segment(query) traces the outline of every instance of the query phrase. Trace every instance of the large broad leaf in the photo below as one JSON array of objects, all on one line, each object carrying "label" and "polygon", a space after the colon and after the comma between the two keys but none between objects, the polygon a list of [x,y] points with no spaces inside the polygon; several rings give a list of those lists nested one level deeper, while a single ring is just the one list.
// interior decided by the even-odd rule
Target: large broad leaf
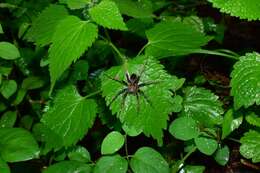
[{"label": "large broad leaf", "polygon": [[1,173],[10,173],[11,172],[9,167],[7,163],[1,159],[1,156],[0,159],[0,167]]},{"label": "large broad leaf", "polygon": [[38,145],[32,135],[27,131],[23,129],[19,128],[0,128],[0,157],[4,160],[8,162],[16,162],[29,160],[38,157],[39,151]]},{"label": "large broad leaf", "polygon": [[196,138],[195,139],[195,143],[198,148],[199,151],[207,155],[212,155],[216,150],[218,146],[218,144],[216,140],[211,138],[203,137],[198,137]]},{"label": "large broad leaf", "polygon": [[110,132],[104,139],[101,146],[101,153],[104,154],[112,154],[119,150],[123,145],[124,143],[124,136],[120,133],[116,131],[112,131],[114,132]]},{"label": "large broad leaf", "polygon": [[15,47],[16,46],[8,42],[0,42],[0,58],[6,59],[7,60],[11,60],[19,58],[20,56],[19,50]]},{"label": "large broad leaf", "polygon": [[[163,70],[163,66],[159,64],[159,62],[150,57],[141,56],[129,61],[128,66],[128,70],[130,74],[140,75],[140,72],[143,71],[140,79],[140,83],[144,82],[156,82],[141,88],[140,89],[144,94],[139,95],[139,105],[135,94],[128,94],[125,99],[125,102],[123,103],[123,94],[119,95],[115,100],[116,95],[126,87],[115,80],[111,80],[111,78],[117,78],[120,80],[125,80],[125,72],[120,66],[116,67],[113,67],[104,73],[106,74],[102,76],[102,86],[103,96],[105,96],[106,101],[112,111],[113,114],[117,113],[117,117],[120,118],[121,122],[125,124],[130,127],[134,127],[138,132],[141,128],[146,135],[152,135],[153,138],[157,139],[159,143],[162,143],[163,131],[161,131],[167,127],[168,114],[172,111],[171,97],[172,93],[169,91],[176,81],[175,78],[172,77]],[[111,102],[114,98],[114,101],[111,105]]]},{"label": "large broad leaf", "polygon": [[57,163],[53,165],[52,165],[43,171],[43,173],[91,173],[91,166],[80,162],[74,161],[64,161]]},{"label": "large broad leaf", "polygon": [[185,97],[183,103],[184,107],[183,114],[187,116],[190,116],[195,120],[207,127],[209,127],[215,124],[221,124],[223,119],[224,118],[220,115],[224,112],[222,108],[222,103],[218,100],[218,96],[215,95],[208,90],[201,88],[193,87],[189,87],[185,89]]},{"label": "large broad leaf", "polygon": [[33,21],[32,26],[29,30],[27,34],[26,33],[26,38],[30,40],[31,41],[33,41],[37,44],[35,45],[44,46],[51,43],[51,40],[56,28],[57,24],[68,15],[68,13],[65,7],[61,5],[50,5],[50,6],[44,9],[37,18]]},{"label": "large broad leaf", "polygon": [[90,9],[89,14],[90,12],[91,17],[95,22],[104,27],[111,28],[109,29],[114,29],[127,30],[127,28],[125,24],[117,6],[114,1],[109,0],[105,0],[101,2],[101,3],[94,7]]},{"label": "large broad leaf", "polygon": [[171,56],[176,56],[189,54],[197,51],[200,50],[200,47],[207,44],[210,39],[211,38],[204,35],[204,34],[198,31],[191,26],[187,24],[181,22],[175,21],[165,21],[167,22],[162,22],[158,24],[150,30],[146,31],[146,36],[147,34],[148,41],[146,49],[146,54],[149,55],[160,58]]},{"label": "large broad leaf", "polygon": [[245,133],[243,137],[240,140],[240,141],[242,144],[240,147],[240,152],[244,157],[248,159],[252,159],[253,163],[260,162],[260,133],[256,131],[250,130],[249,132]]},{"label": "large broad leaf", "polygon": [[169,173],[169,165],[161,155],[161,154],[154,150],[154,149],[147,147],[143,147],[139,149],[138,149],[131,159],[130,163],[131,169],[132,169],[134,173]]},{"label": "large broad leaf", "polygon": [[94,100],[90,99],[86,99],[80,96],[75,88],[76,87],[68,86],[62,90],[58,92],[58,93],[54,100],[54,104],[46,114],[44,114],[41,120],[44,124],[52,130],[63,139],[64,146],[68,146],[74,144],[84,136],[89,128],[93,125],[96,115],[97,110],[97,106]]},{"label": "large broad leaf", "polygon": [[231,95],[234,96],[234,105],[235,109],[239,109],[242,105],[246,108],[254,104],[260,105],[260,56],[258,53],[254,52],[255,53],[248,53],[244,56],[240,57],[240,60],[234,65],[234,69],[231,74],[232,79],[231,80]]},{"label": "large broad leaf", "polygon": [[52,44],[49,50],[50,64],[51,85],[53,87],[56,81],[62,74],[70,65],[73,61],[77,60],[94,41],[96,38],[98,33],[97,26],[93,24],[86,21],[83,21],[78,18],[74,16],[69,16],[60,22],[57,27],[52,39]]},{"label": "large broad leaf", "polygon": [[260,19],[260,5],[259,0],[227,0],[229,1],[223,0],[207,0],[211,2],[212,2],[214,7],[219,8],[220,8],[220,11],[223,12],[227,13],[233,16],[240,17],[238,18],[244,19],[255,20]]},{"label": "large broad leaf", "polygon": [[126,160],[119,155],[116,155],[112,156],[104,156],[100,158],[96,164],[96,165],[93,172],[96,173],[125,173],[127,172],[128,164]]}]

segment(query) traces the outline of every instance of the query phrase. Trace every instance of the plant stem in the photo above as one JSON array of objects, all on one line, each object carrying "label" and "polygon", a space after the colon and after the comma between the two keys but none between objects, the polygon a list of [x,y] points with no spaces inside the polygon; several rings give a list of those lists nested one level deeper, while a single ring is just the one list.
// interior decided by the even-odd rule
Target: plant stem
[{"label": "plant stem", "polygon": [[197,147],[196,146],[194,147],[182,158],[180,162],[181,164],[185,162],[185,161],[190,155],[196,151]]},{"label": "plant stem", "polygon": [[128,152],[127,139],[127,134],[124,135],[125,141],[125,151],[127,160],[129,163],[129,156]]},{"label": "plant stem", "polygon": [[149,44],[149,42],[143,46],[138,53],[137,56],[139,56]]},{"label": "plant stem", "polygon": [[227,138],[230,140],[237,143],[242,143],[237,139],[231,138]]},{"label": "plant stem", "polygon": [[221,52],[216,50],[210,50],[198,49],[200,50],[195,50],[194,53],[206,54],[213,55],[221,56],[236,60],[240,60],[239,59],[238,55],[234,55],[232,52],[232,55],[229,51],[229,54],[225,52],[222,50]]},{"label": "plant stem", "polygon": [[101,90],[96,91],[89,94],[88,95],[83,97],[85,99],[86,99],[93,96],[97,95],[97,94],[101,93]]}]

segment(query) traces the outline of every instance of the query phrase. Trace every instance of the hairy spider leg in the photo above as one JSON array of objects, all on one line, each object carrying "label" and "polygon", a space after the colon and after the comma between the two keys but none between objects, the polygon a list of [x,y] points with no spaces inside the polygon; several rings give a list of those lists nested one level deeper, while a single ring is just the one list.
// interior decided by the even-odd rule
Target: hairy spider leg
[{"label": "hairy spider leg", "polygon": [[152,81],[148,82],[145,82],[141,83],[137,86],[139,86],[139,88],[153,84],[157,84],[161,82],[162,81]]},{"label": "hairy spider leg", "polygon": [[145,99],[148,103],[148,105],[149,103],[152,108],[153,106],[153,105],[149,98],[147,96],[142,90],[138,90],[138,91]]},{"label": "hairy spider leg", "polygon": [[104,73],[104,75],[110,79],[119,83],[125,86],[128,86],[127,82],[123,80],[119,80],[115,78],[111,77],[108,75]]},{"label": "hairy spider leg", "polygon": [[140,99],[138,91],[135,95],[136,95],[137,103],[137,112],[139,115],[140,109]]},{"label": "hairy spider leg", "polygon": [[112,99],[109,104],[108,106],[110,107],[111,105],[121,94],[126,93],[127,93],[127,88],[125,88],[119,91],[118,92]]},{"label": "hairy spider leg", "polygon": [[125,75],[128,83],[132,83],[131,82],[130,76],[128,71],[126,71]]}]

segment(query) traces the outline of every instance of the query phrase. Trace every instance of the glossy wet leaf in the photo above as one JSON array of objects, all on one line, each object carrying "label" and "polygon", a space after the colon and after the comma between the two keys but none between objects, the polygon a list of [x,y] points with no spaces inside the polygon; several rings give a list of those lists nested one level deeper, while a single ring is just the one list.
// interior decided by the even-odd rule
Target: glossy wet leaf
[{"label": "glossy wet leaf", "polygon": [[74,161],[64,161],[57,163],[48,167],[48,168],[43,171],[43,173],[91,173],[91,166],[80,162]]},{"label": "glossy wet leaf", "polygon": [[199,135],[199,129],[197,124],[195,120],[194,121],[191,117],[187,117],[186,116],[175,119],[173,122],[172,122],[169,128],[169,131],[175,138],[186,141],[187,140],[189,140],[195,138]]},{"label": "glossy wet leaf", "polygon": [[260,56],[258,53],[254,52],[252,53],[248,53],[244,56],[240,57],[239,61],[234,65],[234,68],[231,74],[232,79],[231,80],[231,95],[234,96],[234,109],[238,109],[243,106],[246,108],[254,104],[259,105],[260,103]]},{"label": "glossy wet leaf", "polygon": [[230,152],[228,146],[224,146],[223,148],[219,148],[216,152],[214,157],[217,163],[223,166],[225,166],[229,160],[229,156]]},{"label": "glossy wet leaf", "polygon": [[7,162],[16,162],[29,160],[38,157],[39,151],[38,145],[31,133],[21,128],[0,128],[0,153],[0,157]]},{"label": "glossy wet leaf", "polygon": [[90,154],[87,149],[81,146],[78,146],[74,147],[72,151],[68,153],[68,157],[70,160],[82,162],[84,163],[85,162],[90,162],[91,160]]},{"label": "glossy wet leaf", "polygon": [[3,96],[7,99],[13,95],[16,91],[17,89],[17,85],[15,80],[5,80],[7,81],[3,81],[1,85],[0,91]]},{"label": "glossy wet leaf", "polygon": [[88,129],[92,127],[96,116],[97,108],[96,102],[92,99],[86,99],[80,96],[77,91],[75,87],[71,86],[68,86],[58,92],[57,96],[55,96],[53,107],[51,107],[49,111],[45,114],[41,120],[46,126],[52,130],[63,139],[64,146],[68,146],[74,144],[79,140],[87,133]]},{"label": "glossy wet leaf", "polygon": [[244,19],[255,20],[260,19],[260,4],[258,0],[252,0],[248,1],[244,0],[227,0],[229,1],[223,0],[207,0],[213,3],[213,7],[219,8],[221,12],[230,14],[231,16],[235,16],[241,18],[239,19]]},{"label": "glossy wet leaf", "polygon": [[208,155],[212,155],[216,150],[218,146],[218,144],[216,140],[211,138],[203,137],[199,137],[195,138],[195,143],[199,151],[203,153],[204,154]]},{"label": "glossy wet leaf", "polygon": [[20,53],[16,46],[8,42],[0,42],[0,58],[2,58],[6,60],[12,60],[16,59],[20,57]]},{"label": "glossy wet leaf", "polygon": [[89,10],[90,15],[93,20],[98,24],[104,27],[111,29],[127,30],[127,28],[125,24],[117,6],[112,0],[104,0],[100,2],[100,3]]},{"label": "glossy wet leaf", "polygon": [[260,117],[254,113],[251,113],[245,117],[247,122],[250,124],[255,126],[260,127]]},{"label": "glossy wet leaf", "polygon": [[161,155],[160,153],[153,149],[148,147],[141,147],[143,148],[139,148],[133,156],[130,161],[130,166],[134,173],[168,173],[169,171],[169,165]]},{"label": "glossy wet leaf", "polygon": [[9,112],[5,112],[0,118],[0,128],[9,127],[13,127],[16,121],[17,116],[16,112],[12,111],[7,111]]},{"label": "glossy wet leaf", "polygon": [[0,167],[1,173],[11,173],[10,169],[7,163],[1,159],[1,156],[0,158]]},{"label": "glossy wet leaf", "polygon": [[126,160],[122,157],[119,155],[114,155],[112,156],[102,156],[97,162],[94,169],[93,173],[125,173],[127,172],[128,164]]},{"label": "glossy wet leaf", "polygon": [[120,133],[116,131],[112,131],[114,132],[110,132],[104,139],[101,145],[101,154],[112,154],[116,152],[123,146],[124,142],[124,136]]},{"label": "glossy wet leaf", "polygon": [[[130,74],[134,73],[138,75],[143,69],[143,73],[140,80],[142,82],[158,82],[141,88],[147,98],[147,99],[142,95],[140,95],[139,109],[138,106],[138,102],[136,96],[132,94],[128,95],[125,100],[125,105],[123,102],[122,95],[119,95],[115,100],[110,106],[112,113],[117,115],[121,122],[126,124],[126,125],[134,128],[138,131],[141,130],[148,136],[152,135],[159,143],[162,143],[163,131],[161,131],[167,127],[168,114],[172,111],[172,99],[171,95],[173,94],[169,90],[174,84],[175,80],[168,74],[163,70],[163,66],[159,64],[159,62],[154,59],[150,57],[141,56],[129,61],[127,66]],[[125,80],[125,72],[121,66],[113,67],[104,73],[107,74],[102,76],[102,92],[108,106],[112,100],[125,86],[107,77],[107,75],[115,79],[115,77],[121,80]]]},{"label": "glossy wet leaf", "polygon": [[214,95],[210,90],[207,90],[203,88],[193,87],[189,87],[184,90],[185,94],[183,104],[184,107],[183,112],[184,115],[192,117],[194,120],[198,121],[198,123],[202,124],[206,127],[210,127],[217,124],[219,125],[222,123],[223,117],[221,116],[223,113],[222,103],[218,100],[218,96]]},{"label": "glossy wet leaf", "polygon": [[242,144],[240,147],[240,151],[241,155],[248,159],[252,159],[253,163],[255,163],[260,162],[260,133],[256,131],[252,130],[249,130],[251,131],[245,133],[244,135],[240,140],[240,141]]}]

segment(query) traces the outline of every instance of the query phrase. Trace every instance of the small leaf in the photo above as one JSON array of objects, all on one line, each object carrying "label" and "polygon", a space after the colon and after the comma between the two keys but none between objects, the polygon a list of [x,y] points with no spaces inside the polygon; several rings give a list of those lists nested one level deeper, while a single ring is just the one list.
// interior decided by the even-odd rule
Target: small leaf
[{"label": "small leaf", "polygon": [[183,103],[184,107],[183,112],[184,115],[192,117],[195,120],[202,124],[206,127],[210,127],[217,123],[219,126],[222,122],[223,118],[221,115],[223,114],[222,103],[218,100],[218,96],[215,95],[211,92],[210,91],[203,88],[191,87],[189,87],[184,90],[185,95]]},{"label": "small leaf", "polygon": [[71,160],[81,162],[86,163],[91,161],[90,155],[87,149],[81,146],[76,146],[78,147],[75,147],[72,151],[68,153],[68,158]]},{"label": "small leaf", "polygon": [[179,173],[204,173],[205,169],[205,166],[199,166],[195,165],[197,166],[191,165],[187,165],[179,171],[181,172]]},{"label": "small leaf", "polygon": [[245,133],[243,137],[240,140],[240,141],[242,144],[240,147],[240,151],[241,155],[248,159],[252,159],[253,163],[255,163],[260,162],[260,133],[256,131],[252,130],[248,131],[250,132]]},{"label": "small leaf", "polygon": [[23,129],[19,128],[0,128],[0,156],[4,160],[8,162],[16,162],[29,160],[38,157],[39,151],[38,145],[37,144],[31,133]]},{"label": "small leaf", "polygon": [[98,5],[91,8],[89,12],[92,19],[98,24],[104,27],[106,27],[110,29],[114,29],[127,30],[127,28],[125,24],[117,6],[113,1],[109,0],[103,0]]},{"label": "small leaf", "polygon": [[91,173],[91,166],[80,162],[74,161],[64,161],[57,163],[53,165],[52,165],[43,171],[43,173]]},{"label": "small leaf", "polygon": [[161,154],[154,150],[154,149],[147,147],[141,147],[143,148],[139,148],[131,159],[130,162],[130,166],[134,173],[168,173],[169,171],[169,165],[161,155]]},{"label": "small leaf", "polygon": [[66,3],[67,3],[69,8],[72,9],[80,9],[85,7],[91,0],[67,0]]},{"label": "small leaf", "polygon": [[17,112],[9,111],[7,112],[6,112],[1,116],[0,121],[0,128],[9,127],[13,127],[16,121],[17,116],[16,113]]},{"label": "small leaf", "polygon": [[36,89],[41,88],[44,84],[46,82],[42,79],[38,77],[34,76],[30,76],[30,77],[25,78],[22,83],[22,88],[28,90]]},{"label": "small leaf", "polygon": [[50,64],[49,68],[50,72],[52,89],[57,79],[62,75],[62,74],[70,65],[74,61],[75,61],[86,51],[88,47],[90,47],[96,38],[98,33],[97,26],[93,24],[86,21],[83,21],[78,18],[74,16],[68,16],[58,24],[58,25],[52,39],[52,44],[49,50]]},{"label": "small leaf", "polygon": [[260,106],[260,54],[259,54],[255,52],[252,53],[248,53],[244,56],[240,57],[240,60],[234,65],[234,69],[231,74],[232,79],[231,80],[231,95],[234,96],[234,107],[236,110],[243,106],[247,108],[255,103]]},{"label": "small leaf", "polygon": [[6,60],[13,60],[19,58],[20,56],[19,50],[12,44],[8,42],[0,42],[0,57]]},{"label": "small leaf", "polygon": [[3,34],[4,33],[2,27],[1,23],[0,25],[0,34]]},{"label": "small leaf", "polygon": [[202,152],[204,154],[208,155],[212,155],[216,150],[218,146],[218,144],[216,140],[210,138],[204,137],[199,137],[195,138],[195,143],[201,153]]},{"label": "small leaf", "polygon": [[260,117],[258,116],[254,113],[251,113],[245,117],[247,122],[252,125],[259,127],[260,127]]},{"label": "small leaf", "polygon": [[26,32],[30,26],[30,24],[26,22],[24,23],[22,23],[19,28],[18,34],[18,38],[22,38],[23,36]]},{"label": "small leaf", "polygon": [[142,129],[135,129],[135,127],[126,125],[125,123],[122,127],[122,128],[128,136],[134,137],[137,136],[142,133]]},{"label": "small leaf", "polygon": [[183,107],[182,102],[183,104],[183,98],[181,96],[177,95],[176,94],[173,98],[172,103],[173,101],[173,112],[178,112],[182,111]]},{"label": "small leaf", "polygon": [[10,169],[7,163],[1,159],[1,156],[0,158],[0,167],[1,173],[11,173]]},{"label": "small leaf", "polygon": [[175,119],[173,122],[172,122],[169,128],[169,131],[175,138],[186,141],[187,140],[189,140],[195,138],[199,135],[199,129],[196,122],[191,117],[187,117],[186,116]]},{"label": "small leaf", "polygon": [[260,19],[260,5],[258,0],[252,0],[248,1],[242,0],[227,0],[229,1],[223,0],[210,0],[208,1],[212,2],[214,7],[219,8],[221,12],[230,14],[231,16],[235,16],[240,18],[241,19],[255,20]]},{"label": "small leaf", "polygon": [[104,156],[100,158],[96,164],[95,168],[94,169],[93,173],[125,173],[127,172],[128,164],[126,160],[120,156],[119,155],[115,155],[113,156]]},{"label": "small leaf", "polygon": [[159,58],[167,57],[169,56],[173,56],[186,55],[197,51],[200,50],[200,47],[206,45],[211,38],[206,36],[202,33],[195,30],[194,28],[187,24],[181,23],[183,22],[173,21],[166,21],[168,22],[163,21],[151,29],[147,31],[146,32],[146,33],[148,40],[147,46],[145,50],[145,54],[153,56]]},{"label": "small leaf", "polygon": [[225,113],[222,125],[222,135],[221,139],[223,139],[227,137],[230,133],[236,129],[241,125],[243,120],[243,116],[241,114],[240,116],[235,118],[234,115],[234,113],[232,109],[229,110]]},{"label": "small leaf", "polygon": [[84,136],[89,128],[91,128],[94,122],[96,115],[97,110],[97,106],[94,100],[90,99],[86,99],[80,96],[75,88],[76,87],[69,86],[61,90],[60,90],[54,100],[54,106],[50,108],[50,109],[47,113],[43,115],[41,121],[45,125],[52,130],[63,139],[64,146],[69,146],[74,144]]},{"label": "small leaf", "polygon": [[17,93],[16,97],[12,104],[15,105],[19,105],[23,100],[27,92],[28,91],[22,88],[20,88]]},{"label": "small leaf", "polygon": [[216,152],[214,157],[217,163],[223,166],[225,166],[229,160],[229,156],[230,152],[228,146],[224,146],[223,148],[219,148]]},{"label": "small leaf", "polygon": [[104,139],[101,145],[101,153],[104,154],[112,154],[116,152],[123,146],[124,142],[124,136],[120,133],[116,131],[112,131],[114,132],[110,132]]},{"label": "small leaf", "polygon": [[0,89],[1,94],[7,99],[13,95],[15,93],[17,89],[17,85],[15,81],[13,80],[6,80],[5,82],[4,80]]}]

